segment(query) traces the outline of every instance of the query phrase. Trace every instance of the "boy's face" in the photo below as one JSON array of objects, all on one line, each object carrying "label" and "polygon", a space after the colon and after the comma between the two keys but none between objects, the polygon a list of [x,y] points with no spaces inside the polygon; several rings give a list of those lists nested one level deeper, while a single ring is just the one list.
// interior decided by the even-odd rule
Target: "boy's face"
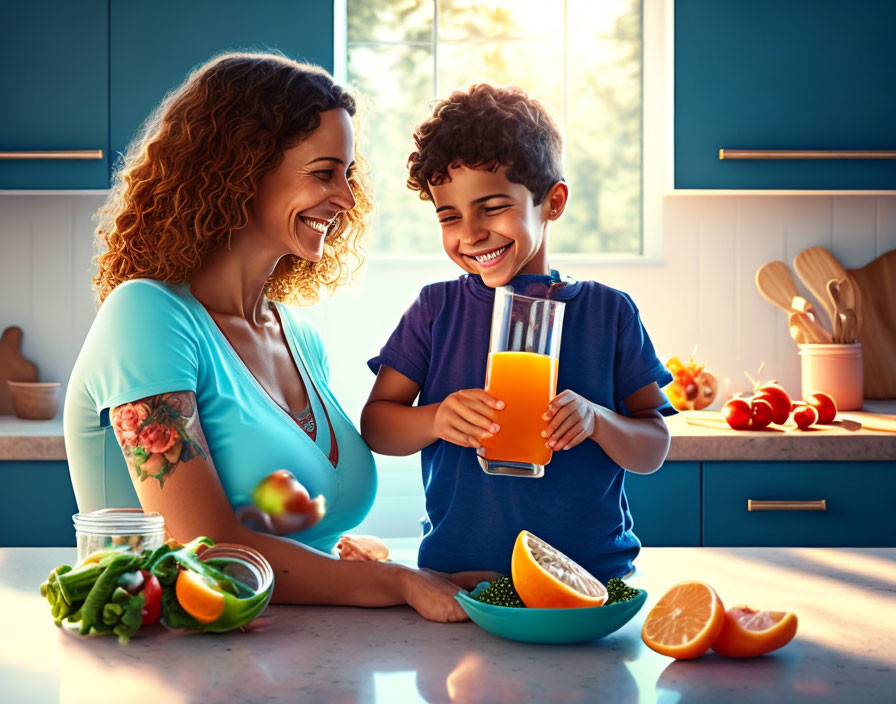
[{"label": "boy's face", "polygon": [[440,185],[430,185],[430,190],[442,231],[443,246],[449,257],[465,271],[478,274],[490,288],[505,285],[517,274],[548,274],[545,202],[537,206],[533,204],[534,195],[523,185],[506,179],[506,166],[492,171],[483,168],[471,169],[463,165],[450,170],[451,180]]}]

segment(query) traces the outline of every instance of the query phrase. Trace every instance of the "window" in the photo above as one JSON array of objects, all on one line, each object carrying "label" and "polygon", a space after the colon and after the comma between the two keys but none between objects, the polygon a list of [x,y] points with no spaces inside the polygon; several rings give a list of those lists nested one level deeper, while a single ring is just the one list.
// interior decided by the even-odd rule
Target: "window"
[{"label": "window", "polygon": [[551,254],[642,254],[644,250],[642,203],[642,0],[489,0],[347,0],[347,77],[366,102],[366,138],[362,146],[372,171],[377,206],[371,252],[385,254],[438,254],[441,250],[435,218],[422,206],[416,193],[407,190],[405,161],[412,148],[411,134],[415,125],[428,114],[430,101],[476,82],[520,85],[547,107],[565,135],[566,177],[572,194],[567,211],[552,229]]}]

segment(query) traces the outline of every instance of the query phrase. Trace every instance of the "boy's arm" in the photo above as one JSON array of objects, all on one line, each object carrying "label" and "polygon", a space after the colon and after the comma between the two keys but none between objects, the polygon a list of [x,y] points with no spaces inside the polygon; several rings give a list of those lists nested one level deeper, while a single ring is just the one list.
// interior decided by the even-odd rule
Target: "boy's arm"
[{"label": "boy's arm", "polygon": [[544,418],[550,421],[545,432],[548,446],[556,451],[571,448],[589,437],[597,442],[612,460],[629,471],[647,475],[659,468],[665,460],[670,446],[670,435],[667,425],[657,409],[665,403],[665,399],[656,381],[630,394],[623,400],[633,417],[625,416],[592,402],[569,390],[557,395],[550,404]]},{"label": "boy's arm", "polygon": [[361,435],[373,452],[388,455],[409,455],[419,451],[439,438],[466,447],[480,447],[479,440],[490,435],[489,430],[496,432],[499,427],[491,421],[492,409],[503,409],[503,403],[495,400],[482,389],[461,390],[449,395],[441,403],[419,406],[413,405],[421,388],[405,375],[386,365],[381,365],[373,388],[361,415]]}]

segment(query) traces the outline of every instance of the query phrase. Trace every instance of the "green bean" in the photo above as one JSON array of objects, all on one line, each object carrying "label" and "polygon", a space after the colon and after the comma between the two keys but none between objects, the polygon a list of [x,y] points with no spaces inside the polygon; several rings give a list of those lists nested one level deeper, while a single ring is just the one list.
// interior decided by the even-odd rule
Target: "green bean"
[{"label": "green bean", "polygon": [[116,580],[124,573],[134,568],[140,559],[138,555],[123,553],[116,556],[95,582],[83,604],[82,619],[80,632],[83,636],[90,632],[91,627],[95,627],[100,631],[102,624],[101,615],[104,604],[109,600],[116,588]]}]

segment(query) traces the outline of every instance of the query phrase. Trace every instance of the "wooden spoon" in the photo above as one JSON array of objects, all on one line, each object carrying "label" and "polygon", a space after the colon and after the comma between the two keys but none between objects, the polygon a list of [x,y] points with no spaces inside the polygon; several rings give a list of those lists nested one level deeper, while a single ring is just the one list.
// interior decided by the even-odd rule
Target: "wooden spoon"
[{"label": "wooden spoon", "polygon": [[[793,265],[801,280],[825,310],[833,324],[835,313],[827,289],[827,282],[832,279],[847,279],[851,281],[851,277],[830,251],[823,247],[815,246],[802,251],[794,257]],[[853,309],[859,317],[861,313],[861,295],[856,289]]]},{"label": "wooden spoon", "polygon": [[827,290],[833,309],[833,313],[831,318],[832,326],[832,341],[836,344],[843,344],[845,333],[843,323],[846,319],[844,308],[841,302],[840,285],[846,279],[832,279],[827,282]]},{"label": "wooden spoon", "polygon": [[793,332],[794,327],[798,328],[804,338],[806,343],[817,344],[832,344],[832,339],[831,334],[819,323],[812,314],[798,311],[794,311],[789,316],[789,323],[791,330],[791,335],[796,339]]}]

